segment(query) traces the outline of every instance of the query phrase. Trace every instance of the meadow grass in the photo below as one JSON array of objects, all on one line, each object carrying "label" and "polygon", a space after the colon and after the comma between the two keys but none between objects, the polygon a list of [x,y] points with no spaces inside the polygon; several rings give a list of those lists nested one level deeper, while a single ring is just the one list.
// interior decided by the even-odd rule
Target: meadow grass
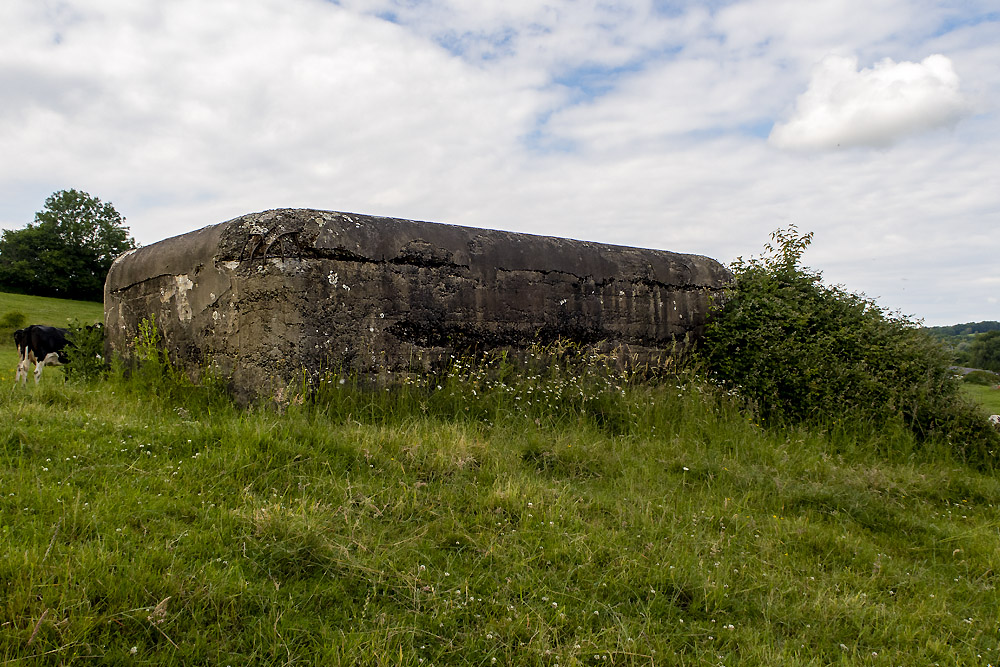
[{"label": "meadow grass", "polygon": [[977,385],[973,384],[963,383],[962,388],[964,393],[969,397],[981,405],[988,414],[1000,414],[1000,390],[990,386]]},{"label": "meadow grass", "polygon": [[565,363],[520,371],[459,362],[446,377],[411,379],[387,390],[356,378],[329,377],[307,397],[291,392],[277,403],[237,409],[217,387],[194,387],[151,370],[92,384],[0,387],[0,659],[3,663],[420,665],[987,665],[1000,661],[1000,598],[995,590],[1000,563],[1000,481],[917,443],[903,429],[840,422],[809,429],[763,429],[726,395],[692,375],[646,383]]},{"label": "meadow grass", "polygon": [[[103,303],[61,299],[15,294],[0,292],[0,317],[14,311],[23,313],[27,318],[26,324],[41,324],[53,326],[65,327],[69,321],[75,319],[84,324],[103,322]],[[14,346],[7,331],[0,341],[0,346]]]}]

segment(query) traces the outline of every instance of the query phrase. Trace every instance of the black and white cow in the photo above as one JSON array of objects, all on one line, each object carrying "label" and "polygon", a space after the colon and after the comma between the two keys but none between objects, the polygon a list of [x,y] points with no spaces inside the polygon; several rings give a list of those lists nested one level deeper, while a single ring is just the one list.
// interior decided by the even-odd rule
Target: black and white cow
[{"label": "black and white cow", "polygon": [[45,365],[57,366],[67,363],[68,359],[64,351],[68,343],[65,329],[42,325],[32,325],[14,332],[14,339],[17,347],[19,358],[15,382],[27,383],[28,369],[30,362],[35,364],[34,374],[35,384],[39,382],[42,370]]}]

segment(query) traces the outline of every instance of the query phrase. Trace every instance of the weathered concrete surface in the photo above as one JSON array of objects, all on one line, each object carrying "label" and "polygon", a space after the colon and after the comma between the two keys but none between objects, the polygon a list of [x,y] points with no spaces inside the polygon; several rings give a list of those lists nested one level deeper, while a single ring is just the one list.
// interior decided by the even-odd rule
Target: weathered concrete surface
[{"label": "weathered concrete surface", "polygon": [[283,209],[251,214],[144,247],[121,256],[110,269],[105,290],[105,319],[109,347],[126,356],[140,321],[153,313],[172,359],[193,369],[210,360],[245,395],[261,394],[306,373],[314,375],[332,367],[365,372],[428,370],[457,351],[522,346],[560,338],[625,346],[641,360],[672,346],[674,341],[701,334],[710,299],[732,277],[723,266],[707,257],[505,232],[318,210]]}]

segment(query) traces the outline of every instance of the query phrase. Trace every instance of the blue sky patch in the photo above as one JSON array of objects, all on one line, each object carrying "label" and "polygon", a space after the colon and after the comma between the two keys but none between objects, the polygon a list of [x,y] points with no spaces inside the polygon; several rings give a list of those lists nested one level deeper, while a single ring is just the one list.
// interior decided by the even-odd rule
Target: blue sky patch
[{"label": "blue sky patch", "polygon": [[774,119],[758,119],[739,125],[737,128],[738,132],[741,134],[759,137],[764,139],[768,138],[774,125]]},{"label": "blue sky patch", "polygon": [[659,14],[671,17],[679,16],[693,8],[702,8],[713,12],[723,7],[736,3],[736,0],[705,0],[695,3],[683,0],[653,0],[652,5],[655,12]]},{"label": "blue sky patch", "polygon": [[598,98],[608,93],[616,87],[622,77],[642,71],[646,61],[636,61],[625,65],[612,67],[595,64],[588,64],[573,68],[553,78],[553,83],[573,91],[573,103],[584,102]]},{"label": "blue sky patch", "polygon": [[960,28],[976,26],[985,23],[996,22],[1000,22],[1000,12],[995,11],[981,14],[966,14],[957,12],[945,19],[932,34],[935,37],[946,34]]},{"label": "blue sky patch", "polygon": [[533,130],[520,137],[521,142],[530,152],[542,154],[565,154],[577,152],[579,148],[575,142],[567,138],[554,135],[549,131],[548,124],[553,112],[548,112],[537,116]]},{"label": "blue sky patch", "polygon": [[454,55],[466,59],[486,61],[498,59],[507,56],[513,55],[518,32],[510,27],[503,27],[491,32],[460,32],[450,31],[445,33],[435,39],[438,44]]}]

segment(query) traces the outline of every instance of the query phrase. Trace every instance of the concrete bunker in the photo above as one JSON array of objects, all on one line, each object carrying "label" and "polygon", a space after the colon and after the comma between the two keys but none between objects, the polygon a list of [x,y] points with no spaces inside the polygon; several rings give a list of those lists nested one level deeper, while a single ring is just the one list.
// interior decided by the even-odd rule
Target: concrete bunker
[{"label": "concrete bunker", "polygon": [[710,300],[732,276],[721,264],[707,257],[524,234],[321,210],[281,209],[249,214],[132,251],[115,260],[105,285],[105,321],[108,346],[125,357],[143,319],[153,315],[172,361],[194,371],[210,361],[241,396],[253,397],[306,375],[314,377],[332,368],[362,373],[426,372],[447,362],[452,354],[499,348],[519,348],[560,339],[625,347],[632,359],[645,361],[702,332]]}]

